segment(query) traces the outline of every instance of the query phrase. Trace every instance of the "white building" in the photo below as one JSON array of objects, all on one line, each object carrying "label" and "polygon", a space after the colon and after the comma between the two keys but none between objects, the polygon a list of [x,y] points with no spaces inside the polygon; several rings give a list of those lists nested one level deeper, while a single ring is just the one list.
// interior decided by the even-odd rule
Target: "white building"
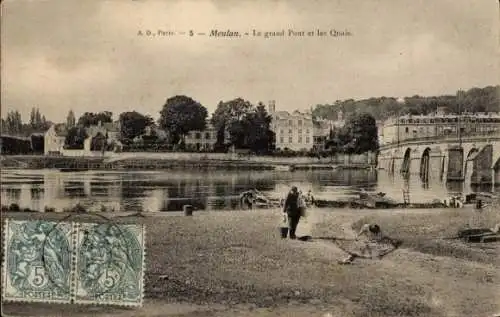
[{"label": "white building", "polygon": [[496,113],[465,113],[461,115],[453,114],[446,114],[439,111],[429,115],[407,115],[394,118],[390,118],[383,123],[382,132],[379,132],[381,140],[381,145],[391,143],[395,143],[411,139],[416,139],[440,137],[450,136],[450,137],[462,135],[463,136],[478,134],[485,135],[500,131],[500,114]]},{"label": "white building", "polygon": [[312,114],[309,112],[303,112],[295,111],[291,113],[284,111],[276,111],[275,106],[275,101],[270,101],[268,108],[268,112],[272,116],[271,129],[275,134],[276,140],[276,149],[285,149],[285,148],[296,151],[307,151],[313,148],[314,143],[313,134],[314,124],[313,126]]},{"label": "white building", "polygon": [[67,129],[65,124],[54,124],[44,133],[44,154],[47,155],[54,154],[58,154],[62,153],[64,148],[65,140],[67,133]]}]

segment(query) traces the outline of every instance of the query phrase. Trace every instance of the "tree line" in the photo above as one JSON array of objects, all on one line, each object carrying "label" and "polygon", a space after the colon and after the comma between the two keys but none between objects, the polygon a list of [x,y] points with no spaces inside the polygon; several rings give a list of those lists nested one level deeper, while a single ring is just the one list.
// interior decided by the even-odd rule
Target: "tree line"
[{"label": "tree line", "polygon": [[[134,141],[137,137],[141,137],[140,149],[159,149],[186,150],[185,138],[190,131],[204,131],[209,123],[215,130],[216,134],[215,151],[224,152],[231,148],[248,151],[257,154],[268,154],[275,151],[276,137],[271,128],[272,116],[268,113],[264,104],[260,102],[255,105],[242,98],[219,102],[209,122],[208,111],[202,104],[190,97],[183,95],[178,95],[167,99],[160,111],[160,116],[156,123],[150,116],[142,114],[136,111],[124,112],[119,115],[120,129],[120,141],[127,147],[134,148],[138,146]],[[375,119],[368,113],[359,113],[350,115],[345,126],[339,129],[332,129],[325,141],[328,153],[338,152],[349,153],[359,153],[378,150],[377,129]],[[78,120],[76,125],[70,129],[66,138],[66,148],[83,148],[83,142],[87,137],[85,127],[101,123],[112,122],[112,112],[105,111],[98,113],[84,113]],[[162,140],[154,134],[144,135],[148,126],[154,126],[166,132],[167,138]],[[74,118],[68,118],[68,122],[75,122]]]},{"label": "tree line", "polygon": [[[391,97],[372,98],[360,100],[339,100],[332,104],[316,105],[313,110],[313,118],[336,119],[340,110],[346,116],[346,125],[338,129],[332,129],[324,141],[328,152],[360,153],[377,150],[378,146],[377,120],[383,120],[391,116],[409,114],[429,114],[441,107],[452,113],[467,112],[499,112],[499,86],[489,86],[484,88],[473,88],[466,91],[459,91],[454,95],[447,95],[431,97],[414,96],[398,99]],[[133,146],[135,140],[139,137],[145,148],[149,147],[182,150],[186,149],[185,138],[190,131],[201,131],[207,128],[208,111],[201,103],[186,95],[176,95],[166,100],[159,111],[160,117],[156,122],[152,117],[136,111],[122,112],[118,118],[120,125],[120,141],[126,146]],[[272,118],[263,103],[254,104],[242,98],[237,98],[227,101],[220,101],[209,122],[215,129],[217,136],[215,151],[225,151],[231,147],[248,150],[255,153],[263,154],[275,151],[276,136],[271,129]],[[113,122],[113,112],[105,111],[96,113],[86,112],[76,120],[74,113],[69,111],[66,124],[68,128],[65,144],[66,148],[83,148],[84,140],[88,137],[86,128],[99,123]],[[28,135],[34,132],[45,132],[51,125],[40,112],[38,108],[33,108],[28,123],[23,123],[19,111],[10,111],[1,123],[2,134]],[[152,126],[166,132],[166,138],[159,138],[154,129],[146,136],[146,128]]]},{"label": "tree line", "polygon": [[[134,145],[134,140],[139,137],[141,142],[146,142],[143,147],[157,148],[161,146],[169,149],[182,150],[186,149],[185,138],[190,131],[202,131],[207,128],[208,110],[199,102],[190,97],[183,95],[177,95],[167,99],[160,111],[160,116],[156,123],[150,116],[134,111],[122,112],[118,118],[120,125],[120,140],[125,147]],[[241,98],[237,98],[226,102],[221,101],[218,106],[209,123],[215,127],[217,134],[216,150],[225,151],[231,146],[240,149],[248,149],[258,153],[267,153],[273,149],[274,141],[274,134],[271,130],[270,125],[272,120],[265,107],[262,103],[255,105]],[[64,146],[69,149],[82,149],[84,141],[88,136],[85,128],[102,123],[113,122],[111,112],[104,111],[97,113],[86,112],[76,121],[73,112],[68,113],[67,123],[69,127]],[[153,127],[166,131],[167,138],[161,140],[154,131],[149,135],[145,135],[147,127]],[[74,123],[72,127],[70,123]]]},{"label": "tree line", "polygon": [[3,117],[1,120],[1,133],[4,134],[16,136],[29,136],[34,133],[44,133],[50,127],[52,123],[46,120],[45,116],[41,114],[40,110],[36,107],[33,107],[30,113],[30,118],[28,122],[23,122],[22,117],[19,111],[9,111],[5,119]]},{"label": "tree line", "polygon": [[500,86],[489,86],[482,88],[472,88],[468,90],[460,90],[454,95],[447,95],[426,97],[417,95],[410,97],[401,98],[387,97],[371,98],[359,100],[348,99],[346,100],[338,100],[331,104],[320,104],[315,106],[313,110],[313,116],[322,117],[333,120],[337,119],[337,114],[341,111],[346,115],[354,114],[363,112],[371,115],[377,120],[384,120],[392,116],[409,114],[416,115],[426,115],[434,112],[439,108],[446,109],[448,113],[479,112],[500,112]]}]

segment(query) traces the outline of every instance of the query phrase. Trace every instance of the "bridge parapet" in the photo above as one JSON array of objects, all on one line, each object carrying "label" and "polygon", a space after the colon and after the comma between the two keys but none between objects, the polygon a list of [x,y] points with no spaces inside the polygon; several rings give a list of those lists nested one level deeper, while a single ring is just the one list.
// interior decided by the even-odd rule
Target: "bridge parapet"
[{"label": "bridge parapet", "polygon": [[[459,144],[460,140],[455,136],[445,136],[441,137],[425,137],[408,139],[397,142],[384,144],[379,147],[380,151],[386,150],[391,148],[395,148],[402,147],[413,144],[422,144],[451,143],[455,143]],[[462,143],[466,142],[491,142],[500,140],[500,132],[496,132],[491,134],[477,134],[464,136],[460,139]]]}]

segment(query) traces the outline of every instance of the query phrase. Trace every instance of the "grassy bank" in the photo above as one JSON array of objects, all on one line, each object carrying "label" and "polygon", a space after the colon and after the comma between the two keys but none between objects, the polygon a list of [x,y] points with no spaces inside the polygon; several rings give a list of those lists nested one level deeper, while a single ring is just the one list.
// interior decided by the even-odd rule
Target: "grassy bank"
[{"label": "grassy bank", "polygon": [[[139,218],[123,218],[119,221],[145,222],[148,229],[147,239],[146,307],[134,312],[99,307],[92,310],[93,315],[154,316],[242,316],[238,304],[254,311],[244,316],[275,316],[280,312],[287,316],[292,312],[304,311],[294,316],[315,316],[328,311],[334,316],[481,316],[497,311],[498,259],[498,250],[475,248],[453,241],[439,241],[438,237],[456,234],[456,230],[470,220],[471,212],[467,210],[455,211],[443,210],[402,212],[382,211],[369,212],[329,210],[312,212],[308,221],[312,228],[312,236],[346,237],[351,227],[357,228],[364,221],[378,222],[387,234],[404,240],[403,248],[380,260],[361,260],[350,266],[339,266],[335,261],[346,255],[333,244],[325,241],[302,242],[279,239],[278,233],[279,211],[260,210],[247,212],[198,213],[194,217],[158,216]],[[203,312],[181,314],[166,310],[165,303],[182,302],[201,305]],[[31,310],[31,314],[39,315],[40,305],[26,305],[8,304],[3,309],[18,312]],[[62,218],[61,214],[16,214],[16,218]],[[86,310],[68,307],[61,308],[75,316],[85,316]],[[449,251],[441,252],[440,242],[450,250],[463,250],[458,253]],[[498,215],[490,213],[486,222],[498,220]],[[427,246],[412,241],[425,239]]]}]

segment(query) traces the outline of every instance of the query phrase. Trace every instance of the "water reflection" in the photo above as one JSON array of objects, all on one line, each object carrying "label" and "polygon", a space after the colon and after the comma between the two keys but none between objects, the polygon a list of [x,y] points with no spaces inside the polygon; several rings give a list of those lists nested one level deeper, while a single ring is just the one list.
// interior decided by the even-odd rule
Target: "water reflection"
[{"label": "water reflection", "polygon": [[350,197],[358,190],[386,192],[389,197],[403,202],[402,189],[409,189],[412,202],[426,202],[447,197],[451,194],[474,191],[489,191],[491,188],[473,188],[463,183],[443,183],[437,180],[422,182],[419,175],[406,177],[396,174],[389,174],[383,171],[369,170],[298,171],[294,172],[256,171],[216,171],[212,172],[150,171],[119,172],[111,171],[95,171],[71,173],[61,173],[55,170],[3,170],[1,176],[1,194],[2,204],[18,203],[23,208],[42,209],[47,206],[60,210],[71,207],[78,203],[98,210],[104,207],[118,211],[181,211],[184,204],[194,205],[197,209],[208,210],[235,209],[239,206],[238,196],[241,191],[255,188],[274,198],[282,198],[293,184],[305,191],[312,190],[316,197],[322,199],[340,199]]}]

